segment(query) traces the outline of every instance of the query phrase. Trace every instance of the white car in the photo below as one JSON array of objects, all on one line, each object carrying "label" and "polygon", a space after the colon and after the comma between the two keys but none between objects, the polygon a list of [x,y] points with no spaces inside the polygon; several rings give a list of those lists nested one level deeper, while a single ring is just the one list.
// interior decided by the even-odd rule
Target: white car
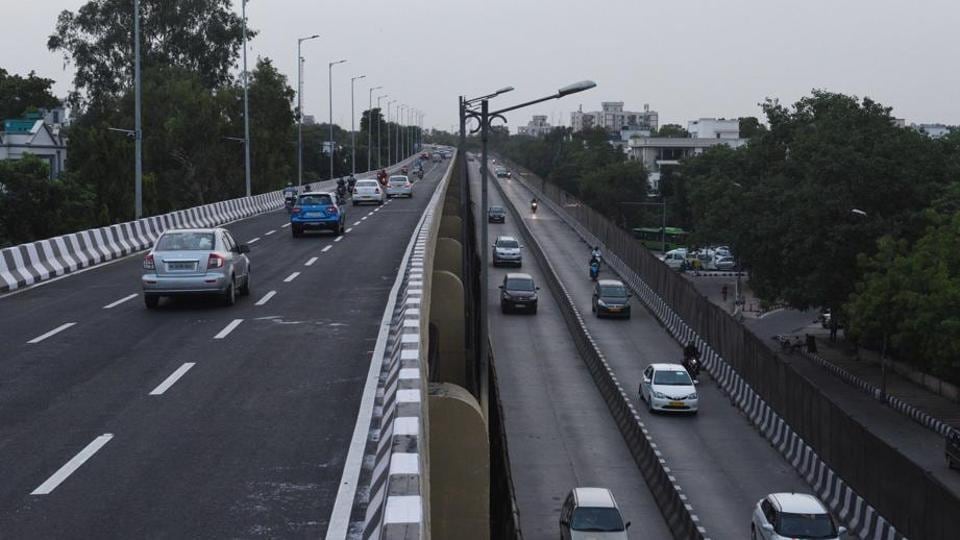
[{"label": "white car", "polygon": [[819,499],[809,494],[793,493],[773,493],[758,502],[753,511],[751,526],[751,539],[784,540],[797,538],[831,540],[838,540],[845,537],[846,528],[836,524],[831,514]]},{"label": "white car", "polygon": [[717,270],[724,271],[731,271],[735,270],[737,265],[735,259],[730,256],[720,256],[716,258],[714,265]]},{"label": "white car", "polygon": [[566,498],[561,508],[560,519],[560,540],[626,540],[628,536],[626,531],[631,526],[630,522],[624,522],[617,504],[611,492],[607,488],[585,487],[572,489]]},{"label": "white car", "polygon": [[648,366],[643,373],[639,390],[640,399],[646,402],[649,412],[662,411],[671,411],[697,413],[698,409],[698,395],[693,381],[684,367],[679,364],[656,363]]},{"label": "white car", "polygon": [[687,256],[687,250],[684,248],[679,248],[677,249],[671,250],[665,253],[662,260],[668,267],[674,270],[680,270],[683,266]]},{"label": "white car", "polygon": [[397,175],[389,177],[386,193],[387,197],[408,197],[412,198],[413,194],[413,188],[408,176]]},{"label": "white car", "polygon": [[356,182],[352,195],[352,204],[355,206],[362,203],[374,203],[382,206],[386,199],[385,189],[382,189],[378,181],[374,179],[361,179]]}]

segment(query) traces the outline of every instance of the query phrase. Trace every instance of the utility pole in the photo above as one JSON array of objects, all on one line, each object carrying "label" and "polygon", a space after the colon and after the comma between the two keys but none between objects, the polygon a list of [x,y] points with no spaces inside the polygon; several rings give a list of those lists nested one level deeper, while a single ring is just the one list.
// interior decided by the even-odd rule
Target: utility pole
[{"label": "utility pole", "polygon": [[142,136],[141,113],[141,73],[140,50],[140,17],[139,0],[134,0],[134,34],[135,74],[135,185],[135,219],[142,218],[143,211],[142,204]]},{"label": "utility pole", "polygon": [[245,9],[247,0],[242,0],[242,18],[243,22],[242,26],[243,40],[243,72],[244,94],[244,130],[245,172],[246,197],[250,197],[252,192],[251,181],[250,148],[249,119],[248,73],[247,62],[247,34]]},{"label": "utility pole", "polygon": [[302,136],[303,114],[303,101],[302,97],[303,89],[302,77],[303,67],[303,58],[301,52],[302,42],[318,38],[318,34],[306,37],[298,38],[297,47],[298,83],[297,95],[298,101],[297,109],[298,131],[298,187],[302,187],[303,180],[302,175]]},{"label": "utility pole", "polygon": [[351,175],[355,175],[356,171],[356,144],[355,140],[356,136],[355,125],[354,96],[354,81],[365,78],[365,75],[356,76],[351,78],[351,164]]}]

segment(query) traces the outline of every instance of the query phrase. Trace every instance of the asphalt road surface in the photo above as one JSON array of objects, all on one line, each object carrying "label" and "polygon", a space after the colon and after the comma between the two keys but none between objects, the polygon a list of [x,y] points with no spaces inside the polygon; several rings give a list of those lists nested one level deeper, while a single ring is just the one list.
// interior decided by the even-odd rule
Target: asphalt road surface
[{"label": "asphalt road surface", "polygon": [[164,301],[158,310],[146,310],[138,293],[142,253],[0,299],[0,538],[125,538],[322,537],[333,506],[381,316],[408,239],[449,161],[429,165],[412,199],[392,200],[381,208],[347,206],[347,234],[339,239],[325,232],[292,239],[285,211],[273,212],[227,225],[237,241],[251,245],[252,294],[228,309],[204,299]]}]

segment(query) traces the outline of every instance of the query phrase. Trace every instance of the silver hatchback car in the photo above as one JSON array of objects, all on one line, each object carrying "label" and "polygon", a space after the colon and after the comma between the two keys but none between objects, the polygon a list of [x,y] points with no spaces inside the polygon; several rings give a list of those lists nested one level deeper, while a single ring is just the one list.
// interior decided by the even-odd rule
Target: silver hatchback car
[{"label": "silver hatchback car", "polygon": [[250,247],[237,243],[226,229],[220,228],[203,229],[172,229],[163,233],[143,261],[142,285],[146,307],[151,309],[157,307],[161,296],[172,296],[206,294],[219,295],[225,305],[233,305],[238,294],[247,296],[250,292],[250,264],[247,254]]}]

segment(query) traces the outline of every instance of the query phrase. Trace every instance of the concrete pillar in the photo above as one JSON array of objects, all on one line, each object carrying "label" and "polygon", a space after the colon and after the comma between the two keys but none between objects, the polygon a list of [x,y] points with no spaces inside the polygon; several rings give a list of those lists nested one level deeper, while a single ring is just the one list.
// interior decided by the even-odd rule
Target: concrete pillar
[{"label": "concrete pillar", "polygon": [[439,237],[445,237],[459,240],[461,236],[462,219],[458,216],[452,215],[444,215],[441,221],[439,231]]},{"label": "concrete pillar", "polygon": [[453,272],[437,269],[433,274],[430,295],[430,323],[437,326],[437,367],[430,366],[432,372],[436,373],[437,382],[448,382],[467,387],[467,358],[465,348],[465,327],[464,294],[462,282]]},{"label": "concrete pillar", "polygon": [[437,239],[434,257],[434,271],[449,271],[462,280],[463,276],[462,246],[459,241],[451,238],[441,237]]},{"label": "concrete pillar", "polygon": [[465,389],[454,384],[440,383],[429,386],[429,414],[431,422],[429,438],[430,458],[430,477],[431,537],[439,539],[488,540],[490,536],[489,520],[490,472],[488,428],[476,399]]}]

